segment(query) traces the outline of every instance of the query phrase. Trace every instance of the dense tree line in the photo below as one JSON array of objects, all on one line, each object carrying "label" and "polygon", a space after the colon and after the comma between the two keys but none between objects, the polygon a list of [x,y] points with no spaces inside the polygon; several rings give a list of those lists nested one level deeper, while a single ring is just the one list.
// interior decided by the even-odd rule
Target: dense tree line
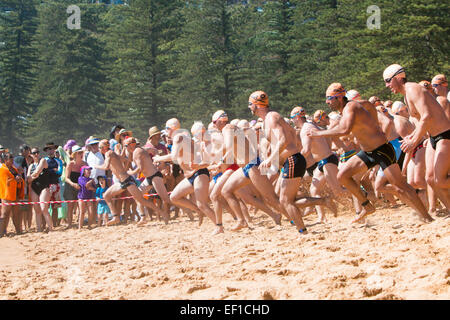
[{"label": "dense tree line", "polygon": [[176,0],[78,1],[81,12],[81,29],[67,28],[68,6],[74,4],[72,0],[0,0],[0,143],[11,148],[21,142],[37,145],[50,141],[61,144],[68,138],[74,138],[81,142],[89,135],[105,136],[114,123],[120,123],[133,130],[139,138],[145,138],[147,129],[155,124],[161,128],[169,117],[178,117],[187,129],[194,120],[202,120],[207,124],[215,111],[220,108],[227,110],[231,118],[251,118],[247,105],[248,94],[260,88],[268,93],[273,108],[286,115],[293,105],[302,105],[310,112],[325,107],[324,92],[329,83],[339,81],[348,89],[358,89],[364,98],[376,94],[383,98],[400,99],[385,89],[382,79],[383,68],[392,63],[399,63],[406,67],[410,81],[430,80],[437,73],[448,73],[450,7],[443,0],[376,1],[380,14],[380,28],[368,28],[367,21],[374,12],[367,9],[375,3],[365,0],[282,0],[278,1]]}]

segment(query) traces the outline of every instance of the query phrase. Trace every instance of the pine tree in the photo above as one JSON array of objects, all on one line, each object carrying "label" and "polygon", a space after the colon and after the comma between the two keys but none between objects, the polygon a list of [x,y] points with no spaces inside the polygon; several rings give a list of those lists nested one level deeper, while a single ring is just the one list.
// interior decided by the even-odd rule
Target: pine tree
[{"label": "pine tree", "polygon": [[26,122],[25,120],[31,110],[31,106],[28,96],[34,81],[33,66],[36,60],[36,53],[32,45],[32,38],[36,30],[37,23],[36,20],[36,5],[37,1],[25,0],[3,0],[0,9],[0,115],[2,120],[0,123],[0,137],[2,144],[11,148],[22,142],[22,135]]},{"label": "pine tree", "polygon": [[133,127],[139,137],[146,138],[148,128],[155,125],[161,126],[168,118],[167,108],[169,104],[171,93],[167,91],[166,82],[170,80],[172,76],[169,68],[174,58],[173,43],[180,31],[181,19],[179,9],[183,3],[178,0],[136,0],[130,2],[130,6],[113,8],[104,19],[108,26],[105,36],[107,43],[109,64],[107,73],[108,81],[108,108],[106,121],[118,122],[130,129]]},{"label": "pine tree", "polygon": [[75,138],[81,145],[89,135],[97,135],[107,130],[98,115],[102,114],[104,107],[104,100],[103,87],[105,79],[102,69],[102,58],[103,50],[97,28],[100,14],[105,9],[105,5],[79,5],[82,13],[80,29],[68,29],[66,22],[68,17],[66,12],[67,3],[49,2],[40,6],[39,11],[39,25],[35,40],[40,59],[37,67],[38,79],[32,93],[33,98],[38,107],[30,120],[27,140],[34,144],[43,144],[49,140],[59,144],[64,143],[66,139]]}]

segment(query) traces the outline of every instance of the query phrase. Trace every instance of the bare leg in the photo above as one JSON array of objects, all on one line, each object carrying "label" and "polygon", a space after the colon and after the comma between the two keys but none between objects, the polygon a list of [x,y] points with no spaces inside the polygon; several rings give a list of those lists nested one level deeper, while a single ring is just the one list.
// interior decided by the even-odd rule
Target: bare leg
[{"label": "bare leg", "polygon": [[349,191],[356,197],[359,203],[363,205],[360,213],[356,219],[352,222],[359,222],[363,220],[365,216],[373,213],[375,209],[361,189],[359,184],[354,181],[352,177],[358,174],[368,170],[368,169],[364,162],[358,157],[354,156],[343,165],[338,174],[338,181]]},{"label": "bare leg", "polygon": [[243,173],[242,169],[238,169],[229,177],[222,189],[222,195],[227,202],[230,208],[234,213],[238,220],[237,224],[230,230],[235,231],[248,226],[247,222],[246,222],[241,209],[238,198],[234,194],[236,190],[247,185],[251,183],[251,181],[245,177],[244,173]]},{"label": "bare leg", "polygon": [[428,213],[415,191],[406,181],[402,175],[398,164],[393,164],[384,170],[384,172],[389,181],[396,190],[399,196],[404,198],[408,200],[412,203],[413,208],[417,210],[423,220],[429,222],[433,221],[432,217]]},{"label": "bare leg", "polygon": [[302,217],[302,213],[300,209],[295,205],[295,199],[296,195],[301,183],[301,178],[295,178],[291,179],[282,179],[280,187],[280,199],[281,203],[285,208],[291,218],[294,222],[297,229],[300,233],[305,234],[307,233]]},{"label": "bare leg", "polygon": [[[48,210],[49,204],[47,204],[41,203],[41,210],[44,217],[46,223],[50,231],[54,230],[53,229],[53,224],[52,219],[49,214]],[[41,193],[40,198],[39,197],[40,202],[46,202],[50,201],[51,195],[49,188],[45,188]]]}]

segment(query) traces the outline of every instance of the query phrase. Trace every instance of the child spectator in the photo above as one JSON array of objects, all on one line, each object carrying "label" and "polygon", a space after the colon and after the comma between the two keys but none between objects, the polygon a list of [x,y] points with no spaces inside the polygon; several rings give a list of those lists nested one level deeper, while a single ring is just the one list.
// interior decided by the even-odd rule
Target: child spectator
[{"label": "child spectator", "polygon": [[[96,191],[95,184],[95,180],[90,177],[91,172],[92,168],[88,166],[83,166],[81,169],[81,174],[78,180],[78,184],[80,187],[78,194],[78,199],[83,200],[94,199],[95,191]],[[90,229],[91,224],[95,223],[95,219],[94,202],[90,201],[84,202],[86,201],[80,201],[79,204],[80,213],[79,222],[79,229],[80,231],[84,223],[84,219],[86,208],[88,211],[88,228]]]},{"label": "child spectator", "polygon": [[[107,204],[104,200],[100,200],[98,203],[97,208],[98,220],[98,224],[99,228],[102,225],[101,222],[103,219],[103,226],[107,226],[106,225],[108,221],[108,217],[111,213],[110,209]],[[108,189],[106,177],[104,176],[99,176],[98,179],[99,185],[96,191],[96,199],[103,199],[103,195],[106,190]]]}]

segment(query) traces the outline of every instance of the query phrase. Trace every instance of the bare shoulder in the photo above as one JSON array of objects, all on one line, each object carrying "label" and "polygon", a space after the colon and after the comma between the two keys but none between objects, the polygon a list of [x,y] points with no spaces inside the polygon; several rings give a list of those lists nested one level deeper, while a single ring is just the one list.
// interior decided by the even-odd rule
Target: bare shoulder
[{"label": "bare shoulder", "polygon": [[136,148],[133,153],[134,158],[136,156],[140,156],[144,154],[148,154],[147,151],[142,148]]},{"label": "bare shoulder", "polygon": [[285,121],[284,120],[278,112],[274,111],[270,111],[266,116],[267,123],[269,124],[273,124],[280,121],[281,120]]},{"label": "bare shoulder", "polygon": [[407,82],[405,85],[405,91],[407,96],[410,97],[415,97],[421,94],[425,94],[427,92],[426,89],[417,83],[413,82]]},{"label": "bare shoulder", "polygon": [[360,109],[358,108],[363,108],[364,100],[360,100],[362,101],[349,101],[345,106],[343,109],[342,114],[343,115],[355,112],[355,110]]},{"label": "bare shoulder", "polygon": [[447,105],[449,102],[449,100],[445,97],[441,96],[437,96],[439,97],[436,97],[436,99],[439,103],[440,104],[443,106]]}]

